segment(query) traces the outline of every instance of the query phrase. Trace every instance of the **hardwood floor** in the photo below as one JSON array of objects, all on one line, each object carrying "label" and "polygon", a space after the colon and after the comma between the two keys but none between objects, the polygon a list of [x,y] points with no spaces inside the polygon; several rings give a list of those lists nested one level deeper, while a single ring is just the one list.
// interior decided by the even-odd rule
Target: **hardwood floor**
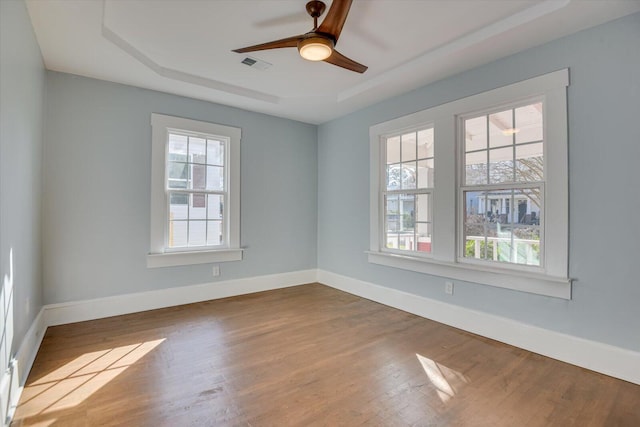
[{"label": "hardwood floor", "polygon": [[640,387],[465,332],[317,284],[296,287],[56,327],[48,329],[22,395],[12,426],[360,426],[640,426]]}]

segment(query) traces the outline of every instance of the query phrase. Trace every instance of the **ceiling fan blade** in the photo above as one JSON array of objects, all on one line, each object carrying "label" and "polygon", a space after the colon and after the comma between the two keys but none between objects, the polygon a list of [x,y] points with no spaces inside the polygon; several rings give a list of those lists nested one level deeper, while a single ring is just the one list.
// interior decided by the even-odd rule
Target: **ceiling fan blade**
[{"label": "ceiling fan blade", "polygon": [[297,47],[299,41],[304,35],[299,35],[295,36],[273,41],[261,44],[250,46],[238,49],[234,49],[233,52],[241,53],[272,49],[293,47]]},{"label": "ceiling fan blade", "polygon": [[364,73],[368,68],[367,66],[363,65],[352,60],[341,54],[335,50],[333,50],[332,54],[326,59],[323,61],[355,72]]},{"label": "ceiling fan blade", "polygon": [[353,0],[334,0],[324,20],[317,30],[319,32],[329,34],[337,41],[339,37],[345,22]]}]

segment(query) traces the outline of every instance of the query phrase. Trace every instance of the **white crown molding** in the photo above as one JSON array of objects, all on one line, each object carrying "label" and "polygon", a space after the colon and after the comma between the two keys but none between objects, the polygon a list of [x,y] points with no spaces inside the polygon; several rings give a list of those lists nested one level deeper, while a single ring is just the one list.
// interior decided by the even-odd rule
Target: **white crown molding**
[{"label": "white crown molding", "polygon": [[170,79],[200,86],[223,92],[273,104],[279,104],[282,100],[277,96],[226,83],[212,79],[188,73],[175,69],[163,66],[158,63],[113,30],[109,28],[106,22],[106,8],[107,0],[103,0],[102,25],[101,33],[104,38],[160,76]]},{"label": "white crown molding", "polygon": [[446,57],[475,45],[546,15],[554,12],[567,6],[572,0],[546,0],[477,30],[436,48],[428,51],[417,57],[384,72],[362,83],[345,90],[338,94],[338,102],[343,102],[364,92],[372,90],[393,80],[402,79],[406,75],[417,68],[422,69]]}]

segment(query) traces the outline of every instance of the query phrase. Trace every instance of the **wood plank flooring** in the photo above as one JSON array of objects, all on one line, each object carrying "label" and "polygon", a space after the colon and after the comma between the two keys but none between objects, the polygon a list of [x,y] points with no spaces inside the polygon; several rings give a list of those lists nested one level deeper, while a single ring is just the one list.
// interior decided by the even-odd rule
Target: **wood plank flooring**
[{"label": "wood plank flooring", "polygon": [[316,426],[640,426],[640,387],[465,332],[317,284],[296,287],[56,327],[48,329],[16,411],[13,426]]}]

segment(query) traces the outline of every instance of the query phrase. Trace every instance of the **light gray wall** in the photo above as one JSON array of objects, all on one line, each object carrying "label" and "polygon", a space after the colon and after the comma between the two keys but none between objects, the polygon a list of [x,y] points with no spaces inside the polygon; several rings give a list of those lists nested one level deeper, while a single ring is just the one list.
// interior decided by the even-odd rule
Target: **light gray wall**
[{"label": "light gray wall", "polygon": [[[42,133],[45,73],[42,57],[23,1],[3,0],[0,4],[0,277],[3,288],[1,292],[2,360],[0,372],[4,372],[8,357],[15,354],[27,331],[42,305],[41,232],[40,220],[42,181]],[[12,252],[13,266],[9,265]]]},{"label": "light gray wall", "polygon": [[[49,71],[47,75],[44,205],[44,303],[79,300],[231,279],[316,268],[317,164],[317,130],[315,126],[153,91]],[[154,112],[239,127],[242,131],[241,154],[241,243],[245,248],[244,261],[221,263],[221,276],[215,280],[211,275],[211,264],[149,269],[145,265],[149,248],[151,127],[150,115]]]},{"label": "light gray wall", "polygon": [[[637,223],[640,207],[639,185],[640,132],[640,14],[636,14],[512,56],[430,85],[320,126],[318,144],[318,266],[322,269],[415,294],[506,317],[550,329],[638,351],[640,347],[640,282],[638,266],[640,262],[640,227]],[[454,296],[445,295],[443,278],[369,264],[364,253],[369,243],[369,145],[368,132],[371,125],[460,98],[566,67],[570,68],[571,85],[568,90],[570,171],[570,276],[575,278],[572,301],[568,301],[457,281]]]}]

